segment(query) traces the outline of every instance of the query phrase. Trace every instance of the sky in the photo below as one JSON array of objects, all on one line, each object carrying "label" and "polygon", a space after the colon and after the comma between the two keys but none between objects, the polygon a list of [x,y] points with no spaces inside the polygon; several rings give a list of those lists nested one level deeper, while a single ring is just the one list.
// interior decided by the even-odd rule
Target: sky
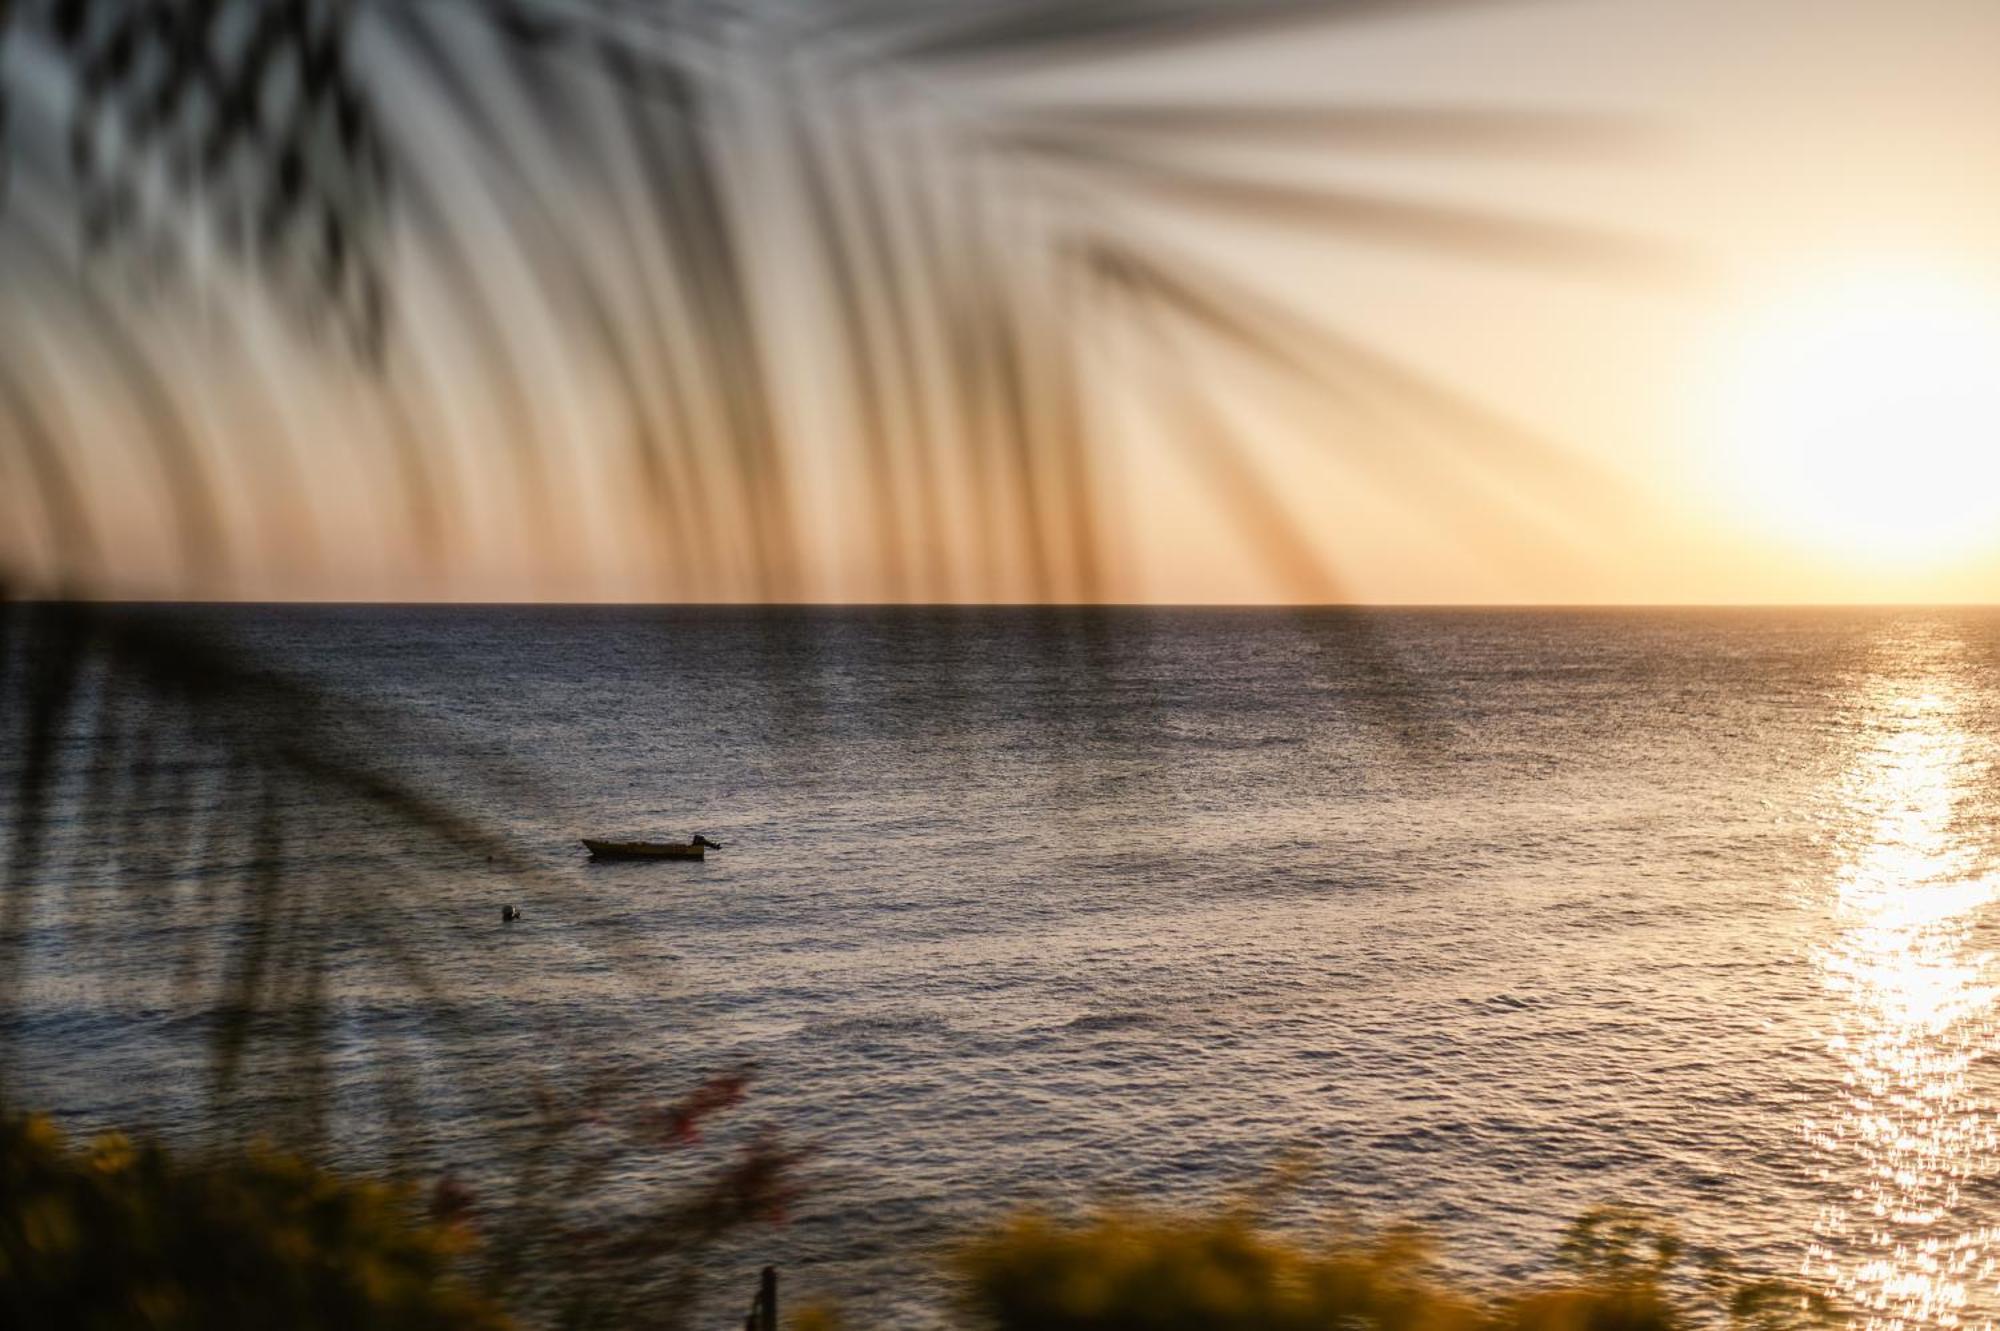
[{"label": "sky", "polygon": [[[1005,468],[943,446],[936,351],[950,328],[918,320],[915,356],[888,372],[923,408],[874,428],[841,359],[841,306],[765,70],[740,71],[747,110],[727,131],[744,164],[735,181],[788,485],[782,524],[791,573],[756,577],[759,511],[729,472],[675,471],[673,506],[640,498],[620,376],[663,421],[672,404],[661,380],[729,360],[672,320],[623,367],[594,352],[575,312],[551,309],[506,233],[527,206],[496,192],[462,142],[426,120],[421,73],[374,75],[415,90],[392,114],[443,199],[475,202],[467,243],[484,298],[474,304],[435,262],[396,270],[404,317],[389,387],[231,289],[119,307],[198,434],[220,559],[203,566],[178,536],[148,403],[104,391],[107,359],[55,279],[16,285],[0,333],[52,405],[101,532],[84,584],[99,594],[365,600],[1107,600],[1194,604],[1348,600],[1397,604],[1990,602],[2000,593],[2000,274],[2000,8],[1985,0],[1550,0],[1201,47],[1119,65],[927,71],[920,96],[985,115],[1086,102],[1295,101],[1600,113],[1631,132],[1559,152],[1446,151],[1295,136],[1251,149],[1188,137],[1171,148],[1234,173],[1599,229],[1669,257],[1655,267],[1493,258],[1360,226],[1341,231],[1083,188],[1079,215],[1189,258],[1449,392],[1467,410],[1449,419],[1310,363],[1303,375],[1209,341],[1103,315],[1077,328],[1038,292],[1044,273],[1024,259],[1018,282],[1037,345],[1074,358],[1091,421],[1089,522],[1100,550],[1089,576],[1074,571],[1073,477],[1017,485]],[[619,326],[640,329],[653,264],[621,261],[617,228],[646,210],[631,160],[611,185],[535,205],[605,282]],[[442,512],[423,541],[411,536],[395,439],[413,434],[437,461]],[[54,578],[45,513],[16,485],[3,558]],[[1047,244],[1047,217],[1076,179],[1036,165],[1036,197],[993,214]],[[1053,573],[1003,519],[1033,506],[1052,532]],[[884,114],[867,142],[893,169],[902,120]],[[728,404],[694,398],[691,430],[716,432]],[[908,459],[929,457],[937,503],[923,504]],[[1025,448],[1002,429],[987,443],[998,459]],[[510,448],[524,429],[534,440],[532,468]],[[897,217],[889,235],[915,246],[914,222]]]},{"label": "sky", "polygon": [[[1408,97],[1516,95],[1524,102],[1621,108],[1666,128],[1662,143],[1618,158],[1511,176],[1499,169],[1383,162],[1376,171],[1456,197],[1497,195],[1521,207],[1663,237],[1696,257],[1701,276],[1682,284],[1609,282],[1344,249],[1318,279],[1359,312],[1345,321],[1626,479],[1636,505],[1588,489],[1553,516],[1559,540],[1518,529],[1509,505],[1455,506],[1434,488],[1379,497],[1333,481],[1295,487],[1323,529],[1341,531],[1340,566],[1358,598],[1394,602],[1599,602],[1990,601],[2000,594],[2000,504],[1977,503],[1981,541],[1880,540],[1848,485],[1821,486],[1829,470],[1873,480],[1910,474],[1939,501],[1988,480],[2000,422],[1976,400],[1933,449],[1888,429],[1860,437],[1845,421],[1906,397],[1916,418],[1957,385],[1866,360],[1868,350],[1970,358],[1975,382],[2000,371],[1991,313],[2000,306],[2000,182],[1974,166],[2000,152],[2000,88],[1988,74],[2000,49],[2000,8],[1976,4],[1573,4],[1350,37],[1326,72]],[[1204,582],[1191,599],[1227,599],[1238,574],[1185,567],[1172,577]],[[1874,376],[1905,380],[1870,394],[1855,387]],[[1821,339],[1859,344],[1846,357],[1817,348]],[[1875,348],[1865,331],[1877,322],[1891,330]],[[1826,400],[1825,421],[1798,398]]]}]

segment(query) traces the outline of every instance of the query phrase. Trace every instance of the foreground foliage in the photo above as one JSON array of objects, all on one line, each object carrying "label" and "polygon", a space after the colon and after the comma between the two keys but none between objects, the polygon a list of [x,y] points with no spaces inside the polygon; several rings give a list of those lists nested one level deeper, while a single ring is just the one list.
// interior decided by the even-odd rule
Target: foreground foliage
[{"label": "foreground foliage", "polygon": [[455,1274],[455,1264],[471,1240],[464,1226],[427,1216],[409,1189],[344,1178],[280,1153],[257,1148],[212,1161],[189,1161],[111,1133],[81,1148],[71,1146],[45,1117],[0,1119],[0,1324],[10,1327],[133,1328],[288,1327],[496,1331],[512,1322]]},{"label": "foreground foliage", "polygon": [[[695,1302],[692,1275],[715,1236],[787,1197],[788,1160],[754,1153],[700,1194],[670,1199],[587,1241],[560,1199],[590,1187],[571,1168],[531,1189],[533,1203],[474,1243],[473,1209],[464,1193],[443,1185],[426,1199],[407,1186],[346,1178],[266,1147],[196,1160],[114,1134],[73,1146],[44,1117],[0,1117],[0,1326],[26,1328],[360,1327],[433,1331],[495,1331],[520,1325],[613,1327],[683,1325]],[[1399,1227],[1371,1235],[1343,1229],[1315,1244],[1272,1233],[1252,1207],[1188,1213],[1112,1208],[1072,1221],[1024,1210],[960,1244],[951,1257],[963,1322],[997,1331],[1512,1331],[1804,1331],[1832,1320],[1824,1299],[1781,1281],[1744,1279],[1715,1257],[1691,1257],[1674,1231],[1641,1212],[1605,1207],[1572,1224],[1549,1279],[1502,1293],[1474,1291],[1441,1276],[1420,1233]],[[533,1276],[519,1265],[521,1239],[505,1230],[527,1224],[561,1257]],[[807,1303],[789,1323],[800,1331],[834,1331],[845,1324],[834,1309]],[[654,1125],[676,1138],[723,1104],[714,1096]],[[663,1256],[685,1260],[684,1277],[661,1283],[652,1269]]]},{"label": "foreground foliage", "polygon": [[1606,1207],[1577,1220],[1559,1252],[1555,1279],[1497,1297],[1454,1287],[1438,1276],[1421,1235],[1402,1227],[1371,1237],[1344,1232],[1319,1245],[1299,1243],[1268,1233],[1250,1209],[1234,1208],[1210,1214],[1183,1215],[1116,1208],[1070,1223],[1033,1212],[1019,1214],[959,1249],[954,1264],[964,1284],[963,1309],[976,1323],[1002,1331],[1521,1331],[1671,1331],[1724,1324],[1742,1331],[1794,1331],[1830,1320],[1824,1299],[1782,1282],[1742,1279],[1714,1258],[1687,1263],[1675,1232],[1638,1212]]}]

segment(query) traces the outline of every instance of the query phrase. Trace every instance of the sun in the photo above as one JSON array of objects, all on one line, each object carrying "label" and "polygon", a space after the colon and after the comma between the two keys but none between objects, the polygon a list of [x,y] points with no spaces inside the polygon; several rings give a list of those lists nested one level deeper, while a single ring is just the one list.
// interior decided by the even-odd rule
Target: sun
[{"label": "sun", "polygon": [[1976,284],[1933,273],[1877,271],[1822,283],[1755,318],[1730,358],[1716,431],[1724,481],[1754,525],[1829,554],[1878,563],[1934,563],[2000,544],[2000,304]]}]

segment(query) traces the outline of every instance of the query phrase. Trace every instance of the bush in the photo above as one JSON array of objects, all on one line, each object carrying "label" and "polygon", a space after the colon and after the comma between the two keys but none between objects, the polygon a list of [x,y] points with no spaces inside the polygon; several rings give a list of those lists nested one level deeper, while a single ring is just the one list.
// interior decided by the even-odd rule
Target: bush
[{"label": "bush", "polygon": [[1420,1275],[1423,1248],[1408,1231],[1396,1231],[1372,1243],[1338,1243],[1314,1251],[1262,1235],[1246,1212],[1184,1218],[1140,1211],[1107,1211],[1079,1224],[1063,1224],[1035,1212],[1018,1216],[958,1252],[956,1266],[967,1287],[968,1312],[1003,1331],[1096,1331],[1100,1328],[1129,1328],[1135,1331],[1303,1331],[1359,1324],[1383,1331],[1472,1331],[1483,1323],[1479,1307],[1433,1286]]},{"label": "bush", "polygon": [[117,1133],[73,1149],[45,1117],[0,1116],[0,1324],[10,1328],[257,1328],[488,1331],[512,1325],[494,1305],[476,1295],[453,1271],[470,1238],[460,1226],[426,1218],[408,1188],[346,1179],[274,1151],[258,1149],[206,1162],[178,1161],[158,1145],[136,1145]]},{"label": "bush", "polygon": [[1635,1211],[1607,1207],[1578,1219],[1558,1253],[1559,1277],[1549,1283],[1497,1298],[1454,1290],[1430,1273],[1425,1246],[1414,1231],[1397,1228],[1372,1239],[1346,1233],[1313,1247],[1261,1232],[1254,1214],[1241,1209],[1187,1217],[1124,1208],[1065,1223],[1036,1212],[1017,1215],[958,1250],[954,1265],[964,1284],[965,1311],[979,1324],[1000,1331],[1678,1331],[1691,1326],[1729,1324],[1741,1331],[1792,1331],[1827,1320],[1825,1301],[1780,1281],[1740,1281],[1716,1261],[1681,1268],[1682,1246],[1672,1230]]}]

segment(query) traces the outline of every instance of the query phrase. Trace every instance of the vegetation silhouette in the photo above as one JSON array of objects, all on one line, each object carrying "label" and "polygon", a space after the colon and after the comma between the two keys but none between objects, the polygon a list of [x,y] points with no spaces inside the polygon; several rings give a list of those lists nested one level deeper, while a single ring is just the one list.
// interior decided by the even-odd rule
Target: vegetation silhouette
[{"label": "vegetation silhouette", "polygon": [[499,1308],[456,1276],[456,1262],[473,1237],[448,1215],[428,1219],[404,1187],[337,1177],[291,1156],[256,1148],[211,1162],[189,1163],[160,1148],[108,1133],[81,1149],[70,1149],[47,1118],[0,1118],[0,1316],[10,1326],[187,1328],[220,1326],[373,1327],[430,1331],[495,1331],[511,1324]]},{"label": "vegetation silhouette", "polygon": [[[62,963],[45,940],[116,949],[120,931],[73,890],[87,863],[134,913],[186,915],[159,963],[210,1021],[209,1124],[221,1163],[176,1164],[154,1148],[65,1152],[37,1119],[8,1119],[17,1166],[129,1253],[130,1295],[168,1255],[134,1237],[135,1208],[214,1209],[270,1227],[310,1195],[347,1217],[337,1264],[377,1257],[414,1274],[410,1307],[480,1321],[491,1297],[563,1326],[683,1315],[705,1243],[769,1211],[798,1155],[774,1140],[685,1184],[622,1234],[582,1237],[548,1208],[589,1195],[607,1162],[576,1143],[585,1111],[554,1093],[520,1121],[514,1195],[470,1274],[439,1273],[444,1230],[387,1219],[391,1194],[315,1172],[342,1117],[370,1117],[396,1188],[436,1170],[422,1084],[452,1085],[451,1039],[370,1039],[339,1075],[375,1091],[336,1100],[327,1047],[340,1020],[332,967],[364,967],[448,1031],[463,1015],[427,974],[413,931],[444,862],[518,880],[527,862],[486,810],[453,806],[372,759],[369,736],[423,724],[259,660],[217,619],[98,602],[125,587],[113,551],[139,509],[159,522],[169,554],[149,594],[224,599],[272,558],[336,562],[315,531],[307,478],[328,449],[361,473],[408,565],[445,575],[473,533],[498,525],[553,561],[590,520],[555,399],[585,396],[616,440],[618,537],[650,554],[662,591],[784,602],[809,586],[800,464],[831,435],[855,443],[871,569],[895,600],[1099,601],[1118,557],[1105,470],[1117,394],[1171,384],[1180,447],[1252,550],[1301,601],[1344,600],[1339,577],[1217,411],[1221,357],[1246,357],[1317,392],[1397,447],[1465,459],[1545,492],[1608,484],[1570,454],[1435,378],[1167,240],[1160,220],[1250,219],[1335,239],[1646,278],[1679,272],[1676,255],[1570,225],[1272,178],[1189,145],[1254,152],[1273,143],[1523,154],[1624,152],[1645,130],[1601,116],[1352,102],[1273,103],[1254,87],[1196,99],[955,96],[952,91],[1247,38],[1286,25],[1323,30],[1477,6],[1477,0],[1027,0],[633,4],[603,0],[0,0],[0,104],[8,190],[0,222],[0,465],[13,516],[0,556],[0,713],[7,875],[0,915],[0,1108],[20,1114],[8,1091],[35,977]],[[382,871],[333,877],[304,869],[294,849],[328,826],[383,828]],[[1358,617],[1327,633],[1326,669],[1398,677]],[[1048,647],[1093,660],[1102,624],[1087,615]],[[802,392],[798,324],[839,407]],[[530,797],[536,773],[482,772],[496,802]],[[1412,694],[1392,722],[1415,735],[1431,724]],[[275,1153],[227,1156],[257,1136]]]},{"label": "vegetation silhouette", "polygon": [[[650,1223],[569,1230],[549,1208],[550,1187],[511,1222],[557,1226],[564,1269],[521,1297],[518,1247],[473,1278],[462,1258],[507,1235],[483,1236],[472,1200],[446,1180],[423,1198],[410,1186],[344,1178],[261,1146],[193,1162],[113,1133],[71,1149],[45,1117],[0,1119],[0,1307],[11,1325],[192,1327],[217,1325],[358,1326],[467,1331],[528,1323],[562,1327],[683,1325],[686,1290],[622,1282],[693,1236],[714,1235],[739,1213],[781,1203],[781,1167],[747,1166],[724,1189],[696,1200],[694,1215],[658,1213]],[[1580,1216],[1560,1247],[1555,1277],[1499,1294],[1460,1287],[1439,1276],[1423,1234],[1406,1226],[1371,1235],[1344,1229],[1315,1244],[1271,1232],[1255,1208],[1238,1204],[1202,1214],[1110,1208],[1069,1223],[1025,1210],[968,1239],[952,1253],[962,1324],[1004,1331],[1315,1331],[1355,1326],[1384,1331],[1666,1331],[1721,1325],[1736,1331],[1807,1331],[1832,1320],[1824,1299],[1781,1281],[1743,1281],[1710,1261],[1683,1280],[1680,1236],[1644,1212],[1610,1207]],[[791,1324],[820,1331],[844,1325],[837,1308],[808,1303]],[[736,1088],[718,1084],[691,1098],[676,1123],[726,1102]]]},{"label": "vegetation silhouette", "polygon": [[1341,1229],[1319,1244],[1278,1235],[1265,1225],[1254,1207],[1239,1205],[1197,1215],[1113,1208],[1068,1223],[1033,1211],[1017,1215],[959,1248],[953,1260],[963,1280],[963,1311],[973,1324],[1009,1331],[1295,1331],[1357,1326],[1389,1331],[1669,1331],[1698,1326],[1727,1326],[1743,1331],[1799,1331],[1831,1320],[1824,1299],[1781,1281],[1742,1281],[1708,1260],[1683,1270],[1684,1244],[1671,1226],[1644,1212],[1613,1206],[1586,1213],[1570,1227],[1552,1277],[1509,1292],[1480,1292],[1441,1278],[1423,1233],[1402,1227],[1373,1234]]}]

